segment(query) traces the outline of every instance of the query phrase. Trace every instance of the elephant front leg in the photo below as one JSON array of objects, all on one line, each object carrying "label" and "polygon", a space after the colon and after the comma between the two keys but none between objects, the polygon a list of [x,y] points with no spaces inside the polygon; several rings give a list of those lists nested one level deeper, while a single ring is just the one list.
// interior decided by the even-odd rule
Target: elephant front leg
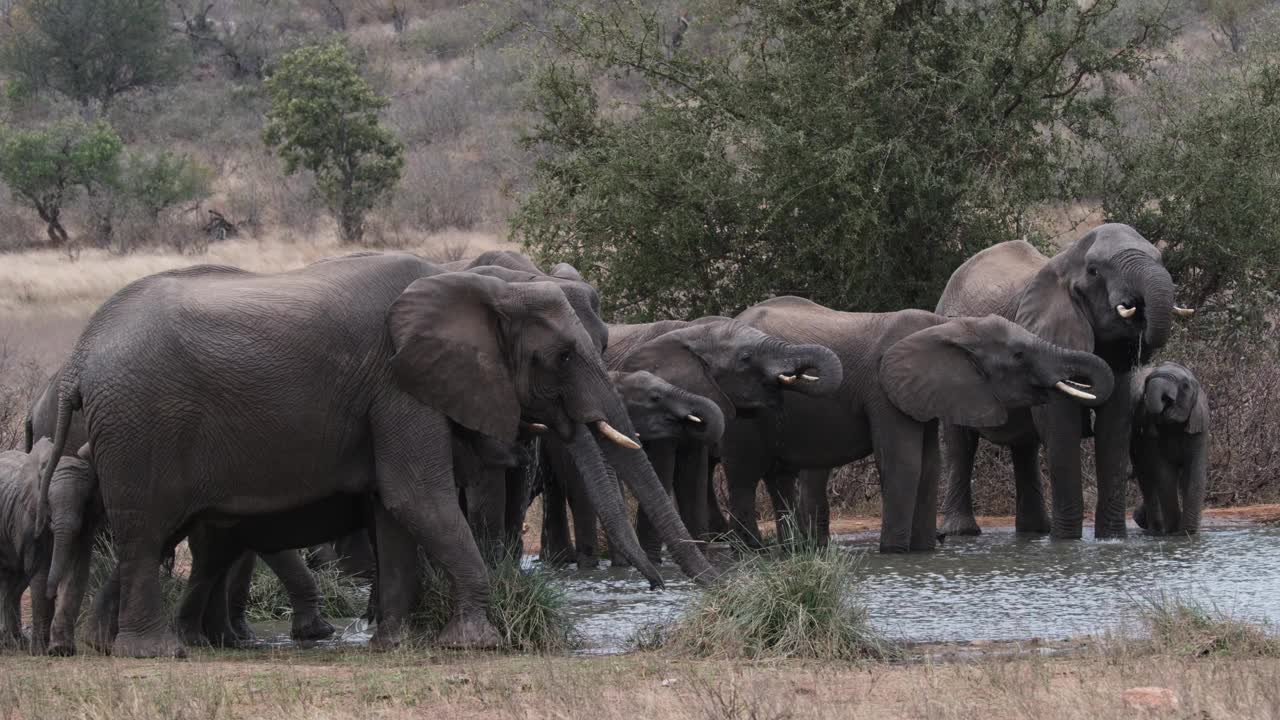
[{"label": "elephant front leg", "polygon": [[1014,466],[1016,502],[1015,531],[1019,533],[1046,534],[1051,530],[1050,520],[1045,510],[1039,459],[1039,443],[1025,443],[1012,446],[1010,452]]},{"label": "elephant front leg", "polygon": [[540,559],[544,563],[557,566],[566,565],[572,561],[572,555],[567,506],[568,498],[564,488],[567,479],[549,472],[549,462],[542,468],[554,476],[544,478],[542,496],[542,521]]},{"label": "elephant front leg", "polygon": [[945,494],[942,507],[943,521],[941,532],[945,535],[978,535],[981,531],[976,520],[972,498],[972,486],[974,462],[980,437],[977,430],[944,422],[942,429],[944,440],[942,448],[947,469]]},{"label": "elephant front leg", "polygon": [[[32,624],[31,628],[30,651],[32,655],[47,655],[50,639],[55,603],[54,599],[49,597],[47,581],[48,565],[44,564],[30,578]],[[5,601],[14,607],[20,604],[25,583],[20,580],[5,587],[6,595],[11,596]],[[18,637],[21,637],[20,624],[15,626],[18,630]]]},{"label": "elephant front leg", "polygon": [[882,527],[880,537],[880,553],[907,552],[911,550],[915,516],[921,491],[924,447],[924,426],[892,408],[886,408],[879,418],[872,417],[874,452],[881,479],[882,499]]},{"label": "elephant front leg", "polygon": [[1083,502],[1081,480],[1081,451],[1080,447],[1082,430],[1079,407],[1069,400],[1054,397],[1047,405],[1032,409],[1036,424],[1047,451],[1049,467],[1053,509],[1051,521],[1051,536],[1058,539],[1078,539],[1082,537],[1083,515]]},{"label": "elephant front leg", "polygon": [[773,460],[765,450],[763,440],[753,425],[743,422],[729,423],[725,433],[723,463],[729,496],[729,512],[728,523],[740,542],[749,548],[760,549],[763,544],[757,520],[756,503],[756,490],[765,473],[766,464]]},{"label": "elephant front leg", "polygon": [[708,464],[709,460],[706,445],[695,442],[687,442],[677,444],[672,484],[679,513],[692,538],[701,539],[708,535],[710,509],[707,503]]},{"label": "elephant front leg", "polygon": [[[1097,505],[1095,515],[1095,538],[1124,537],[1127,533],[1125,518],[1132,413],[1123,398],[1117,399],[1118,392],[1106,404],[1096,409],[1095,424],[1095,444],[1097,487]],[[1116,377],[1116,387],[1128,387],[1128,374]]]},{"label": "elephant front leg", "polygon": [[775,541],[784,546],[790,545],[794,539],[793,534],[795,527],[794,515],[797,504],[797,474],[791,471],[781,470],[775,467],[764,476],[764,484],[774,515]]},{"label": "elephant front leg", "polygon": [[932,421],[923,425],[922,449],[919,482],[916,494],[916,503],[912,521],[912,533],[910,547],[911,551],[931,551],[936,548],[937,538],[937,499],[940,470],[940,456],[937,421]]},{"label": "elephant front leg", "polygon": [[291,638],[296,641],[314,641],[326,639],[334,634],[335,628],[322,617],[322,597],[314,576],[297,550],[287,550],[281,552],[261,554],[261,558],[282,582],[289,597],[293,612],[291,620]]}]

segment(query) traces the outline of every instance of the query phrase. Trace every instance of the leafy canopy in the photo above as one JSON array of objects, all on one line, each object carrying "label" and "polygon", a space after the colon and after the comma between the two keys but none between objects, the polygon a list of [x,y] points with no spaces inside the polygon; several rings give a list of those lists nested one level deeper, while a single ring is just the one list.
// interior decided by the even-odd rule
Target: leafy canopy
[{"label": "leafy canopy", "polygon": [[123,148],[122,140],[105,122],[87,124],[78,119],[69,119],[31,131],[0,126],[0,177],[9,188],[15,198],[32,207],[47,224],[50,240],[55,244],[66,244],[68,237],[59,220],[62,208],[78,189],[111,185],[117,177],[119,156]]},{"label": "leafy canopy", "polygon": [[[1160,34],[1157,23],[1140,16],[1119,17],[1120,0],[1011,2],[916,0],[705,0],[691,11],[702,28],[732,28],[685,39],[678,50],[659,46],[661,20],[648,2],[582,0],[544,31],[557,53],[537,80],[533,108],[536,119],[524,142],[539,153],[533,185],[513,219],[513,231],[537,256],[568,260],[588,271],[619,316],[636,319],[732,312],[776,294],[798,294],[839,309],[880,310],[932,306],[950,273],[968,255],[995,242],[1038,235],[1032,205],[1072,194],[1077,178],[1079,145],[1111,116],[1110,95],[1100,90],[1100,76],[1141,71]],[[593,81],[607,75],[641,88],[633,97],[606,104]]]},{"label": "leafy canopy", "polygon": [[389,104],[387,99],[375,93],[362,76],[347,49],[341,43],[304,47],[284,55],[265,84],[271,101],[263,140],[283,158],[287,175],[304,168],[315,173],[317,187],[337,219],[345,242],[358,242],[363,234],[364,214],[384,199],[398,182],[403,165],[403,144],[387,129],[379,125],[378,112]]},{"label": "leafy canopy", "polygon": [[182,47],[169,27],[165,0],[27,0],[14,14],[13,27],[0,51],[0,65],[17,79],[21,86],[35,90],[49,88],[70,98],[87,108],[99,105],[104,112],[117,96],[130,90],[168,82],[177,79],[184,64]]}]

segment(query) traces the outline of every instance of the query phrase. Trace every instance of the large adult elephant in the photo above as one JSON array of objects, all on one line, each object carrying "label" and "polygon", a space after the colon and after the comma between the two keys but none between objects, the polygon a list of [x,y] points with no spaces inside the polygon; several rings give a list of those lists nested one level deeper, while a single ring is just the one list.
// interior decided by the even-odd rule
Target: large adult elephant
[{"label": "large adult elephant", "polygon": [[[1162,263],[1160,251],[1129,225],[1104,223],[1050,259],[1024,241],[1007,242],[988,248],[968,260],[953,273],[935,311],[946,316],[1002,315],[1057,346],[1094,353],[1110,365],[1120,386],[1128,386],[1128,372],[1146,361],[1167,342],[1174,310],[1174,284]],[[977,534],[979,530],[973,513],[971,490],[973,461],[980,436],[1011,447],[1017,487],[1017,530],[1027,532],[1050,532],[1058,538],[1081,538],[1083,517],[1080,444],[1088,421],[1077,404],[1066,398],[1056,398],[1045,406],[1011,415],[1007,422],[981,427],[960,423],[944,423],[944,451],[948,471],[943,530],[949,534]],[[1130,417],[1124,393],[1117,393],[1095,410],[1097,497],[1094,534],[1099,537],[1125,536],[1125,506]],[[1052,494],[1052,521],[1045,513],[1039,474],[1038,447],[1043,443],[1047,447]]]},{"label": "large adult elephant", "polygon": [[[120,621],[112,652],[120,656],[182,655],[185,649],[164,621],[156,569],[162,556],[193,520],[285,512],[342,493],[374,493],[382,616],[372,644],[384,648],[399,644],[417,584],[412,569],[420,545],[451,578],[455,609],[437,641],[451,646],[494,646],[499,638],[486,616],[489,586],[484,562],[458,503],[451,453],[451,422],[511,444],[523,419],[547,426],[566,443],[590,483],[591,498],[611,538],[655,587],[662,579],[638,547],[617,485],[607,481],[606,463],[632,489],[689,575],[706,580],[715,574],[690,538],[635,441],[628,418],[586,333],[558,286],[538,283],[512,283],[471,273],[445,273],[421,258],[401,253],[334,259],[288,273],[261,275],[221,266],[200,266],[141,278],[115,294],[91,318],[61,376],[55,450],[60,453],[72,412],[83,408],[102,495],[120,559]],[[41,517],[46,516],[48,472],[42,479]]]},{"label": "large adult elephant", "polygon": [[[637,325],[611,325],[605,360],[611,370],[628,372],[647,371],[680,388],[717,403],[727,423],[737,417],[749,417],[780,404],[784,396],[799,395],[821,397],[837,390],[844,377],[840,358],[815,338],[799,340],[770,335],[739,321],[722,317],[709,317],[690,322],[668,321]],[[682,518],[695,537],[706,537],[712,525],[711,513],[720,514],[710,482],[709,448],[705,442],[683,441],[656,448],[650,459],[654,466],[672,474],[672,479],[663,481],[674,487]]]},{"label": "large adult elephant", "polygon": [[805,470],[806,484],[797,516],[799,530],[824,538],[826,483],[830,469],[874,454],[881,478],[882,504],[881,552],[932,550],[935,544],[937,478],[940,471],[936,420],[940,418],[982,426],[1002,423],[1011,410],[1042,404],[1058,394],[1089,405],[1106,399],[1112,390],[1113,376],[1105,363],[1090,353],[1060,348],[997,316],[948,319],[919,309],[878,314],[840,312],[797,297],[779,297],[746,309],[737,320],[783,340],[797,342],[822,340],[836,353],[844,367],[844,381],[837,391],[822,398],[788,394],[779,408],[728,423],[722,455],[729,486],[735,526],[752,529],[756,486],[767,475]]}]

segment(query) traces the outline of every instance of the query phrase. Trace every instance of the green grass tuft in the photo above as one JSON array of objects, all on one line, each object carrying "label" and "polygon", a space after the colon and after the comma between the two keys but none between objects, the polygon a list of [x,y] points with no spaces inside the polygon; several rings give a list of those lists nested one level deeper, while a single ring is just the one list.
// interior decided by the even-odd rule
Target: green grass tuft
[{"label": "green grass tuft", "polygon": [[1156,653],[1188,657],[1226,656],[1239,658],[1280,657],[1280,640],[1265,626],[1233,618],[1216,608],[1166,593],[1158,594],[1138,600],[1138,616],[1148,637],[1149,650]]},{"label": "green grass tuft", "polygon": [[869,626],[867,612],[856,593],[859,557],[832,545],[822,548],[795,546],[780,557],[752,555],[696,599],[669,628],[647,628],[632,638],[633,647],[651,648],[657,645],[677,654],[730,659],[803,658],[826,660],[888,659],[900,656],[900,648]]},{"label": "green grass tuft", "polygon": [[[498,632],[506,649],[523,652],[560,652],[578,646],[577,633],[567,613],[568,596],[551,571],[539,568],[529,571],[522,570],[517,560],[508,558],[489,571],[490,593],[488,617]],[[427,640],[435,637],[444,627],[452,612],[452,598],[450,584],[446,575],[433,567],[423,557],[420,561],[421,590],[418,605],[410,620],[411,626]]]},{"label": "green grass tuft", "polygon": [[[358,579],[347,576],[335,563],[326,563],[312,569],[312,574],[322,595],[321,615],[329,619],[359,617],[365,613],[368,599],[368,590]],[[258,561],[251,581],[246,613],[249,622],[265,622],[290,618],[293,610],[288,594],[283,584],[264,562]]]}]

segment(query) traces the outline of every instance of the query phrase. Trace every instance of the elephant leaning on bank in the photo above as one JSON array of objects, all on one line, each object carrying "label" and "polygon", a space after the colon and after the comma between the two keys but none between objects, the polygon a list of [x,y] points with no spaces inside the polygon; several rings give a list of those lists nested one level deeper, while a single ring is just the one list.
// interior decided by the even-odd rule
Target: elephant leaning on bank
[{"label": "elephant leaning on bank", "polygon": [[[650,373],[641,371],[628,373],[610,372],[610,376],[625,406],[645,452],[668,493],[673,491],[669,484],[673,469],[663,464],[674,462],[677,457],[672,445],[685,442],[703,446],[718,442],[723,432],[724,420],[721,410],[710,400],[678,388]],[[570,558],[565,505],[567,500],[573,515],[575,529],[573,541],[578,569],[598,566],[595,515],[577,476],[567,471],[552,474],[553,478],[543,486],[543,560],[554,563],[568,562]],[[642,509],[637,515],[637,534],[647,557],[655,564],[661,563],[662,540]]]},{"label": "elephant leaning on bank", "polygon": [[826,484],[830,469],[874,453],[881,479],[882,503],[881,552],[932,550],[936,542],[936,499],[939,459],[936,418],[982,427],[1002,424],[1011,410],[1042,404],[1058,393],[1086,405],[1104,401],[1112,391],[1113,375],[1105,363],[1090,353],[1058,348],[999,316],[948,319],[919,309],[877,314],[839,312],[798,297],[779,297],[749,308],[737,319],[769,334],[794,343],[821,338],[836,354],[844,366],[844,381],[838,391],[825,397],[786,395],[780,408],[727,423],[722,456],[729,485],[734,524],[742,529],[753,527],[755,490],[761,478],[807,470],[798,513],[797,527],[825,542]]},{"label": "elephant leaning on bank", "polygon": [[[261,275],[223,266],[199,266],[145,277],[116,293],[91,318],[61,376],[55,451],[60,454],[72,413],[83,409],[104,504],[120,559],[119,631],[112,647],[117,656],[183,655],[184,649],[162,612],[156,567],[191,521],[288,512],[339,494],[375,494],[380,618],[372,644],[376,649],[399,644],[416,589],[414,569],[419,545],[451,579],[454,612],[437,641],[450,646],[495,646],[499,637],[487,618],[487,569],[458,503],[451,449],[451,422],[506,444],[515,441],[521,420],[546,426],[565,443],[611,538],[655,587],[663,583],[627,522],[624,501],[605,464],[630,487],[687,574],[706,581],[716,573],[693,543],[639,447],[629,419],[585,330],[559,288],[549,283],[512,283],[471,273],[448,273],[415,255],[393,254],[333,259],[287,273]],[[42,477],[39,529],[48,513],[48,471]]]},{"label": "elephant leaning on bank", "polygon": [[79,456],[57,457],[51,442],[42,438],[28,452],[12,451],[0,453],[0,601],[4,604],[0,617],[0,645],[7,647],[28,647],[21,625],[21,597],[29,585],[32,590],[32,635],[29,646],[31,654],[71,655],[75,650],[74,632],[88,572],[87,564],[60,584],[49,575],[49,534],[34,531],[41,476],[47,466],[52,473],[49,490],[50,524],[55,531],[79,537],[83,531],[92,540],[98,514],[94,505],[95,479],[91,465],[86,461],[88,449],[83,447]]},{"label": "elephant leaning on bank", "polygon": [[[1025,241],[1001,243],[974,255],[953,273],[935,311],[947,317],[998,314],[1060,347],[1093,353],[1108,363],[1122,388],[1129,382],[1128,374],[1166,344],[1173,315],[1188,316],[1193,311],[1174,307],[1174,284],[1162,263],[1160,251],[1130,226],[1104,223],[1049,259]],[[949,477],[943,508],[945,534],[978,534],[971,496],[973,462],[980,436],[1012,448],[1017,492],[1017,530],[1024,532],[1050,532],[1058,538],[1079,538],[1082,534],[1081,440],[1087,423],[1080,407],[1069,398],[1054,398],[1046,405],[1014,414],[999,427],[978,428],[966,423],[944,422],[943,431]],[[1127,392],[1119,392],[1095,409],[1094,429],[1098,486],[1095,531],[1097,537],[1124,536],[1130,414]],[[1039,475],[1038,447],[1042,442],[1047,449],[1052,495],[1052,520],[1045,514]]]},{"label": "elephant leaning on bank", "polygon": [[1207,458],[1210,424],[1208,399],[1196,377],[1189,369],[1177,363],[1166,362],[1134,372],[1129,388],[1133,411],[1132,436],[1130,447],[1132,466],[1142,494],[1142,501],[1133,514],[1135,523],[1152,534],[1194,534],[1198,532],[1207,482]]}]

